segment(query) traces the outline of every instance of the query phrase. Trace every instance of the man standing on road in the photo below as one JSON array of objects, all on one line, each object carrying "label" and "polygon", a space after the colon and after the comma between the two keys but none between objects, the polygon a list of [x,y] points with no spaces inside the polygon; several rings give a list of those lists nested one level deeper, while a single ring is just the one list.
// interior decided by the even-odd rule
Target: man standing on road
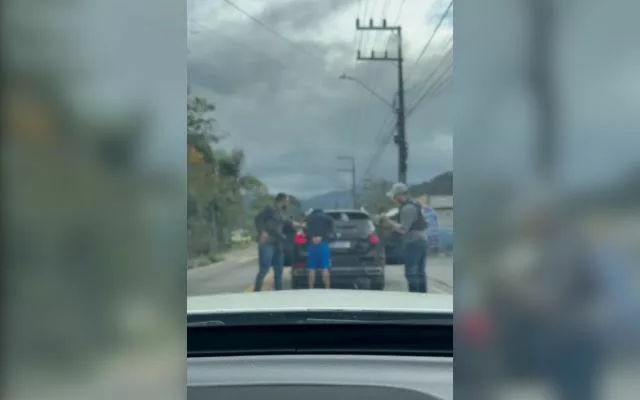
[{"label": "man standing on road", "polygon": [[284,224],[296,224],[285,219],[284,213],[289,201],[287,194],[279,193],[276,197],[274,205],[267,205],[255,218],[254,222],[258,237],[259,270],[255,280],[254,291],[258,292],[261,290],[264,279],[273,264],[274,270],[274,286],[275,290],[282,290],[283,282],[283,249],[286,238],[283,232]]},{"label": "man standing on road", "polygon": [[400,183],[395,183],[387,194],[391,199],[399,205],[399,224],[386,217],[387,223],[397,232],[402,235],[403,243],[403,256],[405,263],[405,274],[410,292],[427,293],[426,263],[428,248],[426,235],[427,223],[423,215],[421,205],[409,198],[407,185]]},{"label": "man standing on road", "polygon": [[307,228],[307,236],[310,240],[308,248],[308,281],[310,290],[314,288],[316,280],[316,268],[322,268],[322,280],[326,289],[330,289],[330,269],[331,263],[329,241],[334,236],[334,222],[332,218],[323,212],[323,210],[315,209],[311,213],[307,218],[306,226]]}]

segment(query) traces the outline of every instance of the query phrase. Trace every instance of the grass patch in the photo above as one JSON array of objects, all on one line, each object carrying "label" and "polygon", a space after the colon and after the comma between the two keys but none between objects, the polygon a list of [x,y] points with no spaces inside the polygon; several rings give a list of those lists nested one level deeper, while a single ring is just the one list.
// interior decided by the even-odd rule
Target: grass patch
[{"label": "grass patch", "polygon": [[203,255],[189,259],[188,261],[187,268],[191,269],[205,266],[224,260],[224,256],[221,254],[211,254],[209,255]]},{"label": "grass patch", "polygon": [[250,241],[249,242],[239,243],[233,243],[229,251],[231,251],[244,250],[249,248],[254,247],[255,243]]}]

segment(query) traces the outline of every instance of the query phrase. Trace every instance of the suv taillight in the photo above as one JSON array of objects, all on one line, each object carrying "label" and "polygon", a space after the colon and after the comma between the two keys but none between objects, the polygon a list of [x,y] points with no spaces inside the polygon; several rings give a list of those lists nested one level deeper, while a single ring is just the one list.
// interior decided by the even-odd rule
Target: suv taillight
[{"label": "suv taillight", "polygon": [[369,238],[369,242],[372,244],[378,244],[380,242],[380,238],[374,233]]},{"label": "suv taillight", "polygon": [[303,232],[298,232],[295,236],[294,240],[295,244],[299,245],[303,245],[307,243],[307,238],[305,233]]}]

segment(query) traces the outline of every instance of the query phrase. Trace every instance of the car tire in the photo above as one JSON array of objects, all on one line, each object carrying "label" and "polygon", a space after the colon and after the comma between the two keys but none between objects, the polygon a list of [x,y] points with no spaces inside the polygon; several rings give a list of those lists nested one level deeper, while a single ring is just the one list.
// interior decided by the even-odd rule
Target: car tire
[{"label": "car tire", "polygon": [[385,281],[384,274],[383,276],[372,279],[371,280],[370,286],[370,290],[383,291],[384,291],[385,285]]},{"label": "car tire", "polygon": [[306,281],[304,279],[298,278],[292,278],[291,283],[291,287],[293,290],[304,289],[306,285]]},{"label": "car tire", "polygon": [[371,290],[372,284],[372,279],[367,277],[362,277],[364,278],[357,278],[354,282],[354,288],[357,290]]}]

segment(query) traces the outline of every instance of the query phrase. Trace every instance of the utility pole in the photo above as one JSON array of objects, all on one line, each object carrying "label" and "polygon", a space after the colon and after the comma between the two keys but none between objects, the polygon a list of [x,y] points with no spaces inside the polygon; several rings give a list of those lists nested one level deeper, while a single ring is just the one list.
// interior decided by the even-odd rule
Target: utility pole
[{"label": "utility pole", "polygon": [[539,176],[545,180],[552,180],[556,172],[557,160],[557,143],[558,137],[556,115],[557,104],[554,89],[555,85],[553,77],[552,66],[555,62],[552,58],[555,32],[554,3],[550,0],[529,0],[529,9],[532,22],[530,73],[531,90],[536,98],[539,114],[536,153],[535,157]]},{"label": "utility pole", "polygon": [[369,19],[369,26],[360,26],[360,20],[356,18],[356,30],[371,31],[391,31],[396,33],[398,42],[397,57],[389,57],[388,52],[384,51],[384,56],[376,56],[375,51],[371,50],[371,55],[367,57],[363,57],[360,50],[357,51],[357,60],[364,61],[386,61],[397,62],[398,72],[398,106],[396,110],[397,122],[397,135],[394,136],[394,141],[398,147],[398,180],[406,184],[407,178],[408,145],[406,138],[405,115],[404,92],[403,65],[402,40],[402,31],[401,26],[387,26],[386,18],[382,20],[382,25],[373,25],[373,19]]},{"label": "utility pole", "polygon": [[350,161],[352,167],[348,168],[339,168],[338,171],[343,172],[350,172],[352,179],[352,201],[354,209],[358,207],[357,193],[356,186],[356,167],[355,158],[352,156],[339,156],[337,160],[345,160]]}]

